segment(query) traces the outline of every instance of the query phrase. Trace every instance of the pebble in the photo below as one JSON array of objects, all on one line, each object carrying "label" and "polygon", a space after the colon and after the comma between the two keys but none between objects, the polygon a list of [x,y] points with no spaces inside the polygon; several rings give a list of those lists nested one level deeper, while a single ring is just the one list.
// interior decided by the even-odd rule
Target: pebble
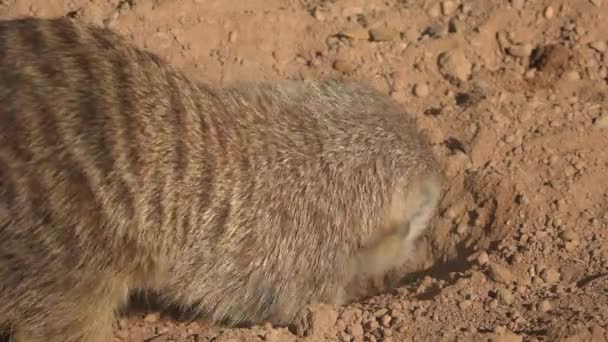
[{"label": "pebble", "polygon": [[529,44],[519,44],[511,46],[507,50],[510,55],[515,57],[519,57],[521,58],[530,56],[533,50],[533,49],[532,45],[528,43]]},{"label": "pebble", "polygon": [[552,309],[552,307],[549,301],[547,300],[542,300],[538,305],[538,310],[542,312],[546,312]]},{"label": "pebble", "polygon": [[511,271],[505,267],[498,264],[492,264],[490,265],[489,270],[489,278],[496,282],[506,284],[512,283],[514,279],[514,277]]},{"label": "pebble", "polygon": [[337,71],[341,72],[345,74],[349,74],[353,72],[354,68],[351,63],[343,59],[338,58],[334,61],[333,66],[333,68]]},{"label": "pebble", "polygon": [[367,332],[372,332],[376,330],[379,326],[379,323],[375,320],[371,320],[365,324],[364,330]]},{"label": "pebble", "polygon": [[313,12],[313,17],[318,20],[321,21],[325,20],[325,16],[322,11],[318,8],[315,8]]},{"label": "pebble", "polygon": [[571,70],[566,72],[565,72],[563,77],[567,80],[570,81],[577,81],[581,79],[579,72],[575,70]]},{"label": "pebble", "polygon": [[578,240],[578,238],[577,234],[573,231],[569,229],[564,231],[560,234],[560,238],[565,241],[569,241],[567,242]]},{"label": "pebble", "polygon": [[423,98],[424,97],[428,96],[430,91],[428,85],[425,83],[419,83],[414,86],[413,91],[415,96]]},{"label": "pebble", "polygon": [[514,300],[515,299],[513,294],[510,290],[506,289],[499,289],[497,293],[498,298],[502,304],[503,303],[505,305],[509,305],[513,304]]},{"label": "pebble", "polygon": [[440,22],[436,21],[431,24],[425,31],[425,35],[427,35],[432,38],[439,38],[445,36],[449,33],[449,29],[448,26]]},{"label": "pebble", "polygon": [[353,337],[360,337],[364,335],[364,330],[362,325],[360,324],[352,324],[347,327],[347,332]]},{"label": "pebble", "polygon": [[144,317],[144,321],[150,323],[157,322],[160,318],[160,313],[149,313]]},{"label": "pebble", "polygon": [[567,251],[571,251],[575,250],[578,245],[578,242],[576,241],[569,241],[565,243],[565,246],[564,246]]},{"label": "pebble", "polygon": [[447,79],[451,81],[457,81],[464,82],[468,80],[472,72],[472,64],[467,58],[462,50],[452,50],[441,53],[438,60],[439,68],[440,73]]},{"label": "pebble", "polygon": [[231,31],[228,36],[228,41],[231,43],[237,42],[236,41],[238,37],[238,33],[235,31]]},{"label": "pebble", "polygon": [[549,6],[545,8],[544,15],[546,19],[550,19],[553,18],[555,13],[553,7]]},{"label": "pebble", "polygon": [[455,219],[458,216],[459,212],[459,208],[456,206],[458,205],[452,205],[444,212],[444,216],[449,219],[451,220]]},{"label": "pebble", "polygon": [[369,34],[371,38],[372,41],[377,41],[375,42],[384,41],[390,41],[397,40],[400,36],[400,32],[394,28],[390,27],[381,27],[379,28],[369,29]]},{"label": "pebble", "polygon": [[462,235],[466,233],[468,229],[468,225],[466,222],[462,222],[457,226],[456,231],[456,232],[458,235]]},{"label": "pebble", "polygon": [[556,270],[553,268],[548,268],[541,273],[541,278],[547,283],[555,283],[559,282],[560,278],[560,273]]},{"label": "pebble", "polygon": [[488,263],[489,261],[489,257],[487,253],[488,252],[482,251],[477,258],[477,263],[480,265],[484,265]]},{"label": "pebble", "polygon": [[605,114],[598,118],[593,122],[594,127],[599,129],[608,128],[608,114]]},{"label": "pebble", "polygon": [[370,35],[369,31],[361,27],[353,27],[355,28],[345,29],[338,34],[352,39],[363,40],[368,40],[370,39]]},{"label": "pebble", "polygon": [[384,316],[388,311],[388,309],[384,308],[378,310],[373,313],[373,316],[377,318]]},{"label": "pebble", "polygon": [[382,315],[381,322],[382,326],[387,327],[389,327],[392,319],[392,317],[388,315],[384,315],[383,317]]},{"label": "pebble", "polygon": [[606,41],[595,41],[588,44],[593,49],[597,51],[602,53],[606,51],[607,47],[607,45]]},{"label": "pebble", "polygon": [[458,306],[461,310],[465,310],[471,307],[472,303],[472,301],[467,299],[468,300],[464,300],[459,303]]},{"label": "pebble", "polygon": [[349,342],[351,341],[351,337],[348,333],[344,332],[341,332],[339,335],[340,341],[345,342]]}]

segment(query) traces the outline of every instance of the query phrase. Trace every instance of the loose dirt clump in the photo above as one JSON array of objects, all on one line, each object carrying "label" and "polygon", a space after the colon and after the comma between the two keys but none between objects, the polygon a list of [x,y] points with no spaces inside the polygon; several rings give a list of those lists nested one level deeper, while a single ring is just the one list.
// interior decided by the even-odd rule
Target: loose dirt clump
[{"label": "loose dirt clump", "polygon": [[565,1],[405,0],[260,0],[238,1],[212,0],[53,0],[0,0],[1,17],[24,15],[50,16],[67,15],[113,28],[138,45],[157,53],[200,80],[218,85],[247,80],[346,76],[367,82],[403,103],[426,132],[450,182],[432,229],[420,242],[420,251],[412,263],[370,282],[353,284],[351,291],[361,299],[343,307],[316,306],[305,309],[293,327],[256,326],[231,329],[164,312],[134,311],[116,323],[116,341],[463,341],[608,341],[608,110],[608,2],[596,0]]}]

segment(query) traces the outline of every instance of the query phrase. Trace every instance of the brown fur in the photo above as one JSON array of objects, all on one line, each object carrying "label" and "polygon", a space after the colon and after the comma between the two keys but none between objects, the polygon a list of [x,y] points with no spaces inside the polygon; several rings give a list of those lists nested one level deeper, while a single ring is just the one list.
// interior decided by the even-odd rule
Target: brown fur
[{"label": "brown fur", "polygon": [[137,49],[109,31],[63,19],[24,19],[0,21],[0,325],[13,330],[16,341],[107,341],[111,335],[114,314],[133,289],[157,290],[168,301],[195,308],[215,321],[289,323],[305,304],[319,302],[342,304],[346,299],[342,290],[355,274],[375,274],[401,264],[412,250],[411,243],[424,231],[440,196],[442,180],[436,164],[411,119],[395,102],[367,87],[346,81],[248,83],[220,90],[196,84],[152,54]]}]

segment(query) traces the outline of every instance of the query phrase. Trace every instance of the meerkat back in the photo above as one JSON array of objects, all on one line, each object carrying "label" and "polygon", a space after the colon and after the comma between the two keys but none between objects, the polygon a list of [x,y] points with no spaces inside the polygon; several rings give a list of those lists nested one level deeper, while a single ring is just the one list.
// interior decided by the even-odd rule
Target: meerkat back
[{"label": "meerkat back", "polygon": [[231,257],[243,261],[240,267],[234,268],[236,264],[226,265],[221,274],[209,269],[205,274],[214,279],[229,274],[239,274],[255,281],[245,287],[234,279],[221,281],[242,286],[233,296],[205,296],[204,306],[217,306],[216,317],[230,317],[237,320],[268,320],[289,324],[298,309],[311,302],[342,304],[349,299],[343,289],[356,275],[369,276],[381,273],[403,264],[413,252],[413,243],[426,229],[439,200],[443,184],[442,174],[426,142],[418,131],[413,119],[393,99],[357,82],[335,80],[259,82],[238,84],[219,92],[218,97],[225,107],[238,133],[231,138],[235,164],[247,161],[238,180],[245,185],[233,190],[233,198],[247,199],[250,204],[232,208],[240,214],[240,223],[227,225],[238,229],[248,223],[251,230],[241,232],[246,239],[231,241],[237,253]]},{"label": "meerkat back", "polygon": [[380,273],[403,262],[411,250],[411,242],[424,232],[439,198],[442,181],[436,162],[411,119],[391,98],[353,82],[331,81],[253,83],[222,89],[196,84],[156,56],[133,47],[109,31],[63,19],[28,19],[0,21],[0,279],[0,325],[13,331],[15,341],[107,341],[111,335],[115,311],[125,303],[130,290],[151,289],[161,293],[166,300],[198,310],[216,323],[262,322],[289,323],[303,306],[314,302],[345,303],[344,288],[354,275]]}]

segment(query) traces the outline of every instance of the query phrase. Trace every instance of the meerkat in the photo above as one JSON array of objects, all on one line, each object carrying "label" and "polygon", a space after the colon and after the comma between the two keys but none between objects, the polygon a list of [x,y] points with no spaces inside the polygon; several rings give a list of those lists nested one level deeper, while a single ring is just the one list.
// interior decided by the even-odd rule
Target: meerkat
[{"label": "meerkat", "polygon": [[436,161],[413,119],[394,100],[360,83],[341,80],[251,82],[216,88],[191,80],[155,54],[136,48],[112,31],[66,18],[24,18],[0,20],[0,326],[11,331],[13,341],[111,341],[116,311],[125,305],[130,291],[154,290],[166,301],[194,309],[212,321],[232,325],[242,322],[289,324],[301,308],[312,303],[344,304],[348,299],[343,287],[356,275],[381,273],[402,263],[413,251],[412,244],[427,228],[443,191],[444,179]]}]

